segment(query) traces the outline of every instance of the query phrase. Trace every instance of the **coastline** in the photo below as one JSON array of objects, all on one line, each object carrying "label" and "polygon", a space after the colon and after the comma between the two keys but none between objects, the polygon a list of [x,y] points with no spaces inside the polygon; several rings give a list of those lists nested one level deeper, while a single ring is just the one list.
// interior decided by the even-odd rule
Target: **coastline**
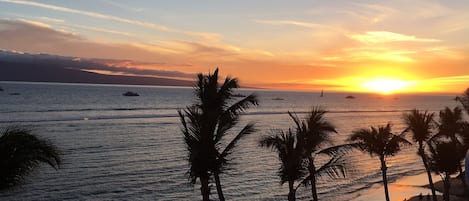
[{"label": "coastline", "polygon": [[[389,183],[388,189],[389,187],[390,197],[391,201],[404,201],[402,200],[410,201],[431,200],[431,198],[427,198],[427,196],[431,196],[431,189],[429,188],[427,174],[425,172],[416,175],[408,176],[399,179],[394,182]],[[357,198],[351,199],[354,201],[367,201],[372,200],[376,201],[381,200],[385,200],[384,195],[384,191],[382,183],[371,186],[372,187],[362,193]],[[463,194],[464,194],[462,184],[459,178],[453,177],[451,179],[451,189],[450,196],[452,201],[464,201]],[[442,194],[443,188],[443,183],[440,175],[432,174],[438,200],[443,200]],[[420,199],[420,195],[423,195],[422,199]]]},{"label": "coastline", "polygon": [[[425,186],[429,185],[427,176],[425,172],[411,176],[407,176],[390,183],[388,187],[389,188],[390,198],[393,201],[401,201],[417,196],[421,194],[425,197],[427,194],[431,195],[431,190]],[[377,201],[381,200],[385,200],[384,195],[384,191],[382,183],[375,185],[364,191],[357,197],[351,200],[356,201],[366,201],[373,200]],[[442,179],[437,175],[433,174],[433,179],[435,183],[440,181]],[[437,195],[443,194],[437,191]]]}]

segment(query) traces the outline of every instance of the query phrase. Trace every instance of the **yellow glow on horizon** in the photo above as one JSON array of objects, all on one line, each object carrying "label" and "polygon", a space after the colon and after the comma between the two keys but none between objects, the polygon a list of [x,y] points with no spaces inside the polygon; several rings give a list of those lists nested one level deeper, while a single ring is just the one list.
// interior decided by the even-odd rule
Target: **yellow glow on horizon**
[{"label": "yellow glow on horizon", "polygon": [[406,81],[398,79],[372,79],[361,83],[361,88],[365,90],[365,91],[374,92],[382,94],[391,94],[397,92],[407,91],[412,84],[412,82],[410,81]]}]

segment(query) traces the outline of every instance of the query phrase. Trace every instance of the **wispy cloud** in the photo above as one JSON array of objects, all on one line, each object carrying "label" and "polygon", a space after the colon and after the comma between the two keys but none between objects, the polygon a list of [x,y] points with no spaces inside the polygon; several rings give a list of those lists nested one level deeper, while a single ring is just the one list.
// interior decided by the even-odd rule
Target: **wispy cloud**
[{"label": "wispy cloud", "polygon": [[65,20],[61,19],[52,18],[48,17],[40,16],[42,17],[38,17],[38,19],[49,22],[56,23],[65,23]]},{"label": "wispy cloud", "polygon": [[121,35],[121,36],[134,37],[134,38],[138,37],[138,35],[133,33],[120,31],[108,29],[98,28],[99,27],[88,26],[75,24],[73,25],[62,25],[64,26],[78,28],[91,31],[104,33],[108,34]]},{"label": "wispy cloud", "polygon": [[302,27],[309,28],[317,28],[324,27],[324,25],[313,23],[304,22],[300,21],[288,20],[254,20],[254,22],[262,24],[277,25],[289,25]]},{"label": "wispy cloud", "polygon": [[366,43],[380,43],[399,42],[439,42],[441,41],[437,39],[425,38],[421,38],[411,35],[406,35],[392,32],[382,31],[368,31],[370,32],[366,32],[363,34],[354,34],[346,35],[350,38],[354,40]]},{"label": "wispy cloud", "polygon": [[427,80],[427,81],[445,83],[449,84],[452,83],[465,83],[469,82],[469,75],[461,75],[457,76],[453,76],[439,77],[428,79]]},{"label": "wispy cloud", "polygon": [[48,24],[42,22],[30,20],[24,19],[17,19],[20,21],[33,25],[39,27],[47,28],[51,28],[52,27]]},{"label": "wispy cloud", "polygon": [[185,31],[169,28],[169,27],[153,23],[135,20],[132,20],[116,16],[87,11],[75,9],[59,6],[48,4],[36,2],[19,0],[0,0],[0,2],[10,3],[31,6],[63,12],[81,15],[100,19],[109,20],[117,22],[124,23],[147,28],[159,31],[166,32],[182,34],[190,36],[197,37],[205,39],[210,39],[219,38],[218,34],[210,33],[195,32]]},{"label": "wispy cloud", "polygon": [[134,12],[140,12],[146,9],[143,8],[135,8],[130,6],[126,4],[119,3],[114,1],[108,0],[99,0],[110,5],[121,9],[128,10]]}]

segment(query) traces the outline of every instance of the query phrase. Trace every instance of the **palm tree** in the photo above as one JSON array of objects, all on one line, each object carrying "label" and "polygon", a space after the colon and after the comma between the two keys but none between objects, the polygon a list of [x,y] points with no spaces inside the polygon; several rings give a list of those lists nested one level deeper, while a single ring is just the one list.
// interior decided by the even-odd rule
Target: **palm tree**
[{"label": "palm tree", "polygon": [[[304,121],[300,120],[297,116],[289,112],[289,114],[295,123],[296,125],[296,132],[302,147],[304,156],[307,158],[309,175],[306,179],[310,182],[312,195],[314,201],[318,201],[316,183],[317,185],[317,177],[325,175],[332,177],[343,176],[345,177],[345,165],[340,159],[340,151],[349,149],[351,147],[347,145],[334,146],[324,149],[324,145],[329,144],[330,146],[332,142],[329,135],[337,132],[334,126],[323,117],[327,112],[319,107],[314,107],[310,113],[309,113]],[[329,161],[318,168],[316,168],[315,161],[316,155],[326,154],[330,157]]]},{"label": "palm tree", "polygon": [[455,100],[460,102],[463,107],[466,111],[467,114],[469,114],[469,88],[467,88],[464,93],[460,96],[457,96],[455,99]]},{"label": "palm tree", "polygon": [[387,175],[386,157],[393,156],[398,153],[401,149],[401,145],[411,145],[411,143],[404,138],[403,138],[402,134],[396,135],[391,132],[391,124],[389,123],[385,126],[371,127],[371,129],[362,129],[354,131],[352,135],[349,139],[350,141],[354,142],[356,147],[360,150],[368,153],[372,156],[378,156],[381,163],[381,168],[386,200],[389,201],[389,197]]},{"label": "palm tree", "polygon": [[425,152],[425,146],[430,138],[432,137],[432,133],[433,121],[434,113],[428,113],[427,111],[421,112],[415,109],[408,113],[403,115],[404,122],[407,126],[406,130],[410,131],[412,134],[413,141],[418,144],[418,151],[417,153],[421,158],[428,176],[429,183],[432,193],[433,201],[437,201],[435,189],[432,178],[431,172]]},{"label": "palm tree", "polygon": [[182,131],[189,155],[189,163],[190,167],[189,174],[192,183],[195,183],[198,177],[201,183],[201,193],[204,200],[209,200],[210,190],[208,186],[210,177],[213,173],[219,198],[222,201],[224,200],[219,174],[223,172],[224,168],[229,162],[228,156],[230,155],[241,138],[255,131],[253,123],[250,123],[243,127],[227,145],[223,150],[222,146],[222,142],[224,142],[229,130],[236,126],[239,121],[241,113],[252,105],[257,105],[257,97],[252,94],[240,100],[233,100],[233,90],[239,87],[237,78],[226,77],[223,84],[219,85],[218,80],[218,69],[216,69],[213,74],[204,75],[198,73],[198,80],[195,89],[196,103],[183,110],[178,110],[182,126]]},{"label": "palm tree", "polygon": [[[461,107],[456,107],[452,109],[445,107],[445,109],[440,111],[439,118],[438,132],[434,139],[444,137],[448,138],[455,143],[462,146],[462,142],[458,138],[459,135],[462,135],[464,139],[464,128],[467,123],[463,119],[463,115]],[[467,185],[465,179],[462,175],[463,175],[462,165],[460,165],[458,169],[461,176],[460,178],[465,190],[465,193],[467,193],[466,187]],[[460,154],[465,154],[465,149],[459,149],[462,153]]]},{"label": "palm tree", "polygon": [[449,201],[450,199],[449,195],[451,174],[457,173],[461,165],[461,162],[464,157],[461,153],[461,149],[462,149],[461,145],[456,142],[451,140],[452,141],[441,142],[435,141],[429,144],[431,154],[430,163],[430,167],[433,171],[441,176],[443,180],[444,186],[444,194],[443,196],[445,201]]},{"label": "palm tree", "polygon": [[439,122],[438,127],[439,131],[437,137],[439,137],[444,136],[452,139],[456,141],[454,142],[460,142],[457,140],[457,136],[461,131],[465,122],[462,115],[463,115],[462,110],[460,107],[456,107],[451,110],[450,108],[446,107],[444,108],[446,109],[441,110],[439,114]]},{"label": "palm tree", "polygon": [[59,151],[54,145],[47,141],[39,138],[32,134],[30,130],[18,127],[8,127],[1,131],[0,142],[0,190],[3,190],[21,183],[26,175],[29,173],[42,162],[48,164],[57,170],[61,163],[61,159]]},{"label": "palm tree", "polygon": [[270,148],[278,153],[278,157],[281,163],[278,173],[281,180],[281,184],[288,182],[289,189],[288,200],[293,201],[296,199],[295,192],[296,194],[296,188],[294,187],[295,181],[303,178],[306,173],[306,171],[303,166],[303,150],[299,145],[298,140],[293,132],[289,129],[286,133],[282,131],[276,131],[275,135],[265,137],[260,141],[259,145],[262,147]]}]

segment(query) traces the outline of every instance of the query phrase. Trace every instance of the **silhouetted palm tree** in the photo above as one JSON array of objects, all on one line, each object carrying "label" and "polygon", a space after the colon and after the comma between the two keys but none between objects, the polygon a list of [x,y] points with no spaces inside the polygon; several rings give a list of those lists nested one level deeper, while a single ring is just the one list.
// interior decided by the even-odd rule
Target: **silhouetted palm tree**
[{"label": "silhouetted palm tree", "polygon": [[[336,146],[325,148],[325,145],[333,145],[329,135],[337,132],[334,126],[323,117],[327,112],[319,107],[314,107],[310,113],[309,113],[304,121],[300,120],[297,116],[289,112],[289,114],[295,123],[296,125],[296,133],[300,144],[308,163],[307,167],[309,174],[307,178],[311,186],[311,190],[314,201],[318,201],[316,185],[318,176],[329,176],[334,178],[338,176],[345,176],[345,165],[342,160],[339,160],[341,150],[346,150],[352,147],[345,145]],[[315,161],[316,155],[326,154],[330,156],[329,161],[323,164],[318,168],[316,168]]]},{"label": "silhouetted palm tree", "polygon": [[464,93],[460,96],[457,96],[455,100],[459,101],[465,110],[468,115],[469,115],[469,88],[467,88]]},{"label": "silhouetted palm tree", "polygon": [[450,108],[446,107],[444,108],[446,109],[441,110],[439,114],[439,120],[438,129],[439,131],[436,137],[440,137],[442,136],[450,138],[455,140],[455,142],[460,142],[457,140],[457,136],[460,132],[465,122],[462,115],[463,115],[462,110],[460,107],[456,107],[451,110]]},{"label": "silhouetted palm tree", "polygon": [[372,127],[369,129],[362,129],[354,131],[352,135],[349,140],[355,143],[357,148],[362,151],[367,152],[372,156],[378,156],[381,163],[381,168],[382,174],[386,200],[389,201],[389,197],[387,175],[386,156],[393,156],[398,153],[401,149],[401,145],[411,145],[411,143],[405,139],[402,135],[396,135],[391,132],[391,124],[389,123],[385,126],[379,126],[378,128]]},{"label": "silhouetted palm tree", "polygon": [[428,163],[427,156],[425,152],[425,146],[428,140],[432,137],[433,119],[435,113],[428,113],[427,111],[421,112],[415,109],[408,113],[404,114],[403,117],[404,121],[407,126],[406,130],[410,131],[412,134],[412,138],[414,142],[417,142],[418,146],[418,151],[417,153],[421,158],[428,176],[429,183],[432,193],[433,201],[437,201],[435,189],[433,182],[430,168]]},{"label": "silhouetted palm tree", "polygon": [[430,150],[431,154],[430,163],[430,167],[434,172],[438,174],[443,178],[444,186],[444,194],[443,196],[445,201],[449,201],[450,199],[449,195],[451,174],[457,173],[461,165],[461,162],[464,157],[461,153],[461,149],[462,149],[461,145],[451,140],[451,141],[442,142],[436,141],[430,143]]},{"label": "silhouetted palm tree", "polygon": [[[434,139],[445,137],[449,138],[452,141],[462,147],[462,142],[457,137],[464,134],[464,128],[467,123],[463,119],[463,115],[461,107],[456,107],[452,110],[446,106],[445,109],[440,111],[439,117],[438,132]],[[461,176],[461,181],[464,187],[468,186],[467,185],[465,179],[462,175],[463,175],[462,165],[460,165],[458,169]],[[459,149],[462,153],[460,154],[465,154],[465,149]],[[467,193],[466,187],[465,189],[465,193]]]},{"label": "silhouetted palm tree", "polygon": [[188,151],[190,168],[189,173],[192,182],[195,183],[198,177],[201,182],[201,193],[204,200],[209,200],[210,189],[208,187],[211,174],[213,174],[216,184],[218,194],[220,200],[224,201],[219,175],[223,170],[228,161],[228,157],[233,150],[239,140],[246,135],[254,132],[254,127],[252,123],[247,124],[228,144],[223,150],[221,145],[230,130],[239,122],[240,115],[243,111],[252,105],[257,105],[257,97],[252,94],[238,101],[233,100],[233,90],[239,87],[238,80],[227,77],[221,85],[218,84],[218,68],[214,73],[206,75],[198,74],[198,80],[195,89],[196,103],[183,110],[178,111],[183,126],[182,131]]},{"label": "silhouetted palm tree", "polygon": [[296,190],[295,186],[295,181],[301,179],[305,176],[306,172],[303,166],[303,152],[302,148],[298,145],[298,140],[295,134],[289,129],[286,133],[280,130],[276,131],[275,135],[271,136],[264,137],[259,143],[261,147],[265,147],[270,148],[278,153],[278,157],[281,163],[278,173],[281,180],[281,184],[288,182],[289,189],[288,200],[293,201],[297,198],[295,196]]},{"label": "silhouetted palm tree", "polygon": [[39,138],[32,134],[30,130],[18,127],[8,127],[1,131],[0,142],[0,190],[16,185],[22,182],[25,176],[29,173],[42,162],[48,164],[54,168],[57,169],[61,163],[61,158],[58,150],[54,145],[47,141]]}]

